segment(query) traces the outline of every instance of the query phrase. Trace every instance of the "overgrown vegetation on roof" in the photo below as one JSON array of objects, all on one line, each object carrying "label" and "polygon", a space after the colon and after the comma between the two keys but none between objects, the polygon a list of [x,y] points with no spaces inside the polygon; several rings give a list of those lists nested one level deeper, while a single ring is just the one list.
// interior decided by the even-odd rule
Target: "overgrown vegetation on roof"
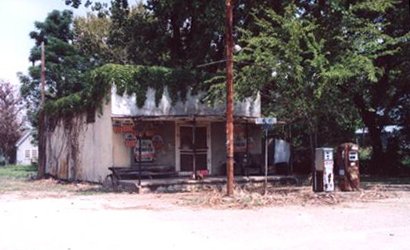
[{"label": "overgrown vegetation on roof", "polygon": [[155,101],[158,106],[166,88],[173,104],[175,104],[178,100],[185,101],[189,87],[195,92],[199,87],[200,80],[194,72],[182,69],[174,69],[158,66],[124,65],[114,64],[106,64],[91,71],[86,79],[89,82],[86,88],[81,91],[72,94],[58,99],[47,101],[45,109],[49,115],[68,116],[83,112],[100,107],[104,100],[109,100],[111,88],[114,84],[119,95],[126,95],[131,96],[135,95],[137,106],[142,107],[146,100],[146,93],[149,87],[155,89]]}]

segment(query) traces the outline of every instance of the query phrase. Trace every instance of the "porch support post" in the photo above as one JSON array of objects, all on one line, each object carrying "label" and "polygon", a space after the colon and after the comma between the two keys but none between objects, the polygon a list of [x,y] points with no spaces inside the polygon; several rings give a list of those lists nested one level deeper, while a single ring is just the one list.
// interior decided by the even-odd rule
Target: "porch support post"
[{"label": "porch support post", "polygon": [[264,175],[264,195],[268,194],[267,193],[267,184],[268,166],[268,145],[269,141],[268,140],[268,128],[265,128],[265,158]]},{"label": "porch support post", "polygon": [[196,173],[196,120],[194,115],[193,119],[192,136],[193,143],[192,147],[193,151],[193,175],[195,179],[197,178]]},{"label": "porch support post", "polygon": [[133,120],[134,124],[134,130],[136,130],[138,146],[138,185],[141,186],[142,167],[142,136],[143,128],[142,121],[139,119],[135,119]]},{"label": "porch support post", "polygon": [[233,189],[234,177],[233,173],[234,165],[234,152],[233,129],[233,65],[233,23],[232,4],[232,0],[226,0],[226,28],[225,32],[226,48],[226,68],[227,66],[226,73],[227,78],[226,89],[226,141],[227,157],[226,161],[227,185],[227,196],[233,196]]},{"label": "porch support post", "polygon": [[246,168],[248,166],[249,162],[248,159],[249,161],[249,124],[247,119],[246,122],[246,147],[245,160],[245,164],[247,165],[243,166]]},{"label": "porch support post", "polygon": [[141,182],[142,168],[141,163],[142,165],[142,156],[141,158],[142,152],[142,143],[141,134],[142,133],[138,132],[138,143],[139,147],[138,152],[138,173],[139,171],[138,178],[138,185],[141,186]]}]

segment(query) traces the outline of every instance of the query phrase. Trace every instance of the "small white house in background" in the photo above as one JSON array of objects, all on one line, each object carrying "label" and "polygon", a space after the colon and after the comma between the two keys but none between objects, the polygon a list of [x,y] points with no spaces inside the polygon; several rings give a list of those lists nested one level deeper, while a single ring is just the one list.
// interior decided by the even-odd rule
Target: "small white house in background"
[{"label": "small white house in background", "polygon": [[[381,135],[382,145],[383,149],[386,149],[388,144],[388,140],[395,132],[399,131],[403,128],[402,126],[392,125],[387,125],[382,128]],[[356,144],[363,146],[365,146],[369,145],[369,135],[368,137],[369,132],[367,127],[363,127],[365,128],[358,129],[355,131],[356,139]]]},{"label": "small white house in background", "polygon": [[33,131],[26,131],[18,141],[17,140],[16,147],[16,164],[24,165],[28,165],[34,163],[32,162],[37,162],[38,156],[38,146],[32,143],[33,139],[31,132]]}]

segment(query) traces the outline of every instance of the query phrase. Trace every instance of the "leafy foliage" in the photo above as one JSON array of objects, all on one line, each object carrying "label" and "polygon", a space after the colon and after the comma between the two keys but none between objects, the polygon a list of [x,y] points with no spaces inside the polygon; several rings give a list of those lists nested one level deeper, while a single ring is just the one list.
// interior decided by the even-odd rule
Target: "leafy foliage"
[{"label": "leafy foliage", "polygon": [[10,83],[6,82],[0,81],[0,142],[0,155],[4,155],[7,163],[10,158],[11,157],[15,147],[15,144],[20,137],[21,133],[22,126],[22,122],[19,117],[19,113],[22,109],[21,100],[16,91]]},{"label": "leafy foliage", "polygon": [[39,108],[40,97],[41,59],[41,42],[45,41],[46,81],[46,93],[47,100],[55,100],[72,94],[82,90],[86,84],[84,80],[85,72],[89,69],[90,65],[73,44],[74,34],[71,27],[72,23],[72,12],[66,10],[61,12],[54,10],[47,17],[44,22],[35,22],[36,31],[30,32],[30,37],[35,40],[35,45],[31,51],[29,60],[34,64],[29,69],[29,75],[19,74],[21,83],[21,92],[22,96],[26,101],[29,117],[35,127],[37,123],[37,115]]},{"label": "leafy foliage", "polygon": [[[298,135],[309,134],[311,146],[322,145],[331,142],[331,138],[348,138],[362,121],[368,127],[372,141],[374,159],[379,159],[382,154],[381,132],[384,125],[397,123],[393,119],[407,119],[406,113],[401,108],[408,101],[408,61],[409,31],[403,20],[409,21],[408,4],[403,2],[383,0],[377,1],[362,1],[354,2],[346,1],[320,1],[316,2],[298,1],[282,4],[282,10],[266,10],[253,15],[255,26],[242,32],[242,41],[246,46],[237,58],[240,69],[237,75],[238,90],[243,96],[260,90],[264,99],[270,101],[265,103],[269,108],[264,112],[275,115],[290,122],[300,122]],[[332,131],[339,131],[335,135]]]},{"label": "leafy foliage", "polygon": [[92,67],[97,67],[109,62],[114,62],[121,61],[120,56],[122,51],[109,45],[108,39],[112,23],[108,17],[98,17],[90,13],[85,17],[78,17],[74,19],[73,26],[73,44],[80,54],[84,56]]},{"label": "leafy foliage", "polygon": [[199,85],[197,84],[199,80],[195,74],[189,71],[178,69],[170,69],[165,67],[161,67],[133,65],[106,64],[91,71],[87,78],[88,82],[92,82],[86,88],[81,91],[65,97],[52,101],[47,102],[46,107],[46,111],[50,114],[58,116],[69,116],[81,112],[99,107],[104,99],[109,97],[110,90],[113,83],[116,87],[118,95],[136,96],[136,103],[140,108],[144,105],[146,98],[146,92],[150,86],[156,90],[155,100],[158,105],[165,89],[167,89],[173,103],[179,100],[184,101],[189,88],[194,91]]},{"label": "leafy foliage", "polygon": [[[384,151],[381,138],[382,126],[394,124],[403,125],[399,137],[401,150],[408,148],[409,115],[407,111],[409,106],[410,57],[409,38],[409,3],[405,1],[388,0],[332,1],[309,1],[237,0],[235,4],[235,38],[244,48],[236,58],[235,90],[239,99],[261,92],[265,115],[274,115],[292,124],[295,144],[303,148],[336,143],[352,139],[355,128],[365,126],[369,128],[374,162],[383,165]],[[184,89],[200,83],[199,87],[209,91],[206,101],[210,103],[220,100],[224,93],[224,63],[217,63],[197,69],[196,65],[224,60],[224,8],[223,1],[148,0],[145,5],[130,7],[127,0],[113,0],[109,13],[110,19],[107,42],[102,43],[100,38],[79,40],[80,48],[86,48],[88,43],[93,45],[87,53],[100,55],[99,63],[115,63],[124,65],[108,65],[105,72],[96,70],[90,77],[90,82],[104,86],[114,79],[119,83],[117,87],[121,93],[136,93],[138,105],[142,105],[149,80],[155,81],[158,95],[163,92],[163,86],[171,86],[173,99],[184,94]],[[190,73],[188,79],[196,79],[193,84],[178,84],[169,78],[184,79],[180,74],[170,74],[177,71]],[[66,3],[78,6],[82,1],[75,0]],[[108,48],[115,53],[110,54],[103,52]]]},{"label": "leafy foliage", "polygon": [[[246,95],[260,91],[265,100],[270,100],[264,103],[265,107],[264,113],[277,116],[289,123],[301,122],[306,125],[309,133],[316,133],[324,117],[329,121],[342,119],[345,114],[340,112],[341,107],[347,106],[332,85],[328,84],[323,75],[329,63],[325,55],[324,40],[318,35],[320,27],[308,19],[301,18],[297,15],[299,10],[296,5],[288,5],[281,16],[272,10],[266,10],[262,18],[254,16],[255,23],[259,28],[260,32],[256,36],[250,31],[243,31],[243,39],[247,46],[243,50],[237,57],[238,62],[241,67],[236,80],[238,93]],[[252,80],[255,84],[248,84]]]}]

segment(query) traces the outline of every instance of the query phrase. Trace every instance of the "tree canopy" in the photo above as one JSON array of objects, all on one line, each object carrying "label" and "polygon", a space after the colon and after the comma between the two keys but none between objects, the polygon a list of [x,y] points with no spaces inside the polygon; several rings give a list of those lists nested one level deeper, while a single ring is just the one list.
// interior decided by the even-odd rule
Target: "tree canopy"
[{"label": "tree canopy", "polygon": [[[267,9],[263,15],[253,15],[255,25],[259,28],[245,30],[242,42],[246,45],[238,60],[241,67],[238,73],[238,89],[245,94],[261,90],[264,95],[270,100],[271,112],[290,121],[301,119],[315,136],[320,130],[319,146],[331,142],[326,134],[326,128],[333,124],[342,132],[347,130],[351,133],[360,125],[359,121],[368,128],[373,149],[374,165],[381,169],[386,163],[382,143],[382,130],[385,125],[397,124],[394,119],[408,119],[405,113],[397,113],[408,101],[409,87],[408,68],[410,59],[407,52],[409,44],[409,30],[403,20],[410,21],[407,2],[387,1],[340,1],[334,2],[320,1],[316,2],[296,1],[292,3],[283,4],[283,12]],[[248,84],[252,80],[255,84]]]},{"label": "tree canopy", "polygon": [[6,162],[7,164],[13,154],[15,147],[16,143],[20,137],[22,132],[22,117],[19,116],[19,113],[22,109],[22,101],[17,92],[15,88],[8,82],[0,81],[0,143],[0,154],[6,157]]},{"label": "tree canopy", "polygon": [[[243,48],[235,57],[235,81],[236,99],[259,93],[263,96],[263,114],[276,116],[294,128],[293,144],[300,148],[333,145],[353,139],[355,129],[365,126],[369,129],[375,165],[383,165],[388,153],[382,142],[382,133],[384,125],[398,125],[403,128],[397,137],[402,155],[408,151],[410,94],[409,89],[410,76],[409,21],[409,2],[402,0],[314,1],[236,0],[234,8],[234,39]],[[225,69],[224,34],[225,7],[223,1],[151,0],[132,6],[125,0],[113,0],[109,6],[96,1],[66,0],[66,4],[75,7],[83,4],[97,11],[97,15],[90,15],[73,20],[72,13],[68,11],[52,11],[44,22],[35,22],[36,30],[30,34],[37,44],[31,51],[30,59],[33,63],[28,76],[22,76],[22,93],[35,113],[39,99],[38,84],[40,78],[39,57],[39,43],[46,38],[48,43],[46,56],[48,109],[52,113],[70,114],[99,106],[114,79],[120,93],[136,93],[138,106],[144,105],[146,86],[154,86],[160,96],[165,86],[171,89],[172,100],[183,99],[188,89],[198,89],[207,91],[208,95],[205,100],[211,103],[221,99],[224,94]]]},{"label": "tree canopy", "polygon": [[44,22],[35,22],[35,26],[36,30],[30,33],[30,37],[35,41],[35,45],[31,50],[29,59],[33,64],[28,70],[28,75],[19,74],[21,84],[21,92],[22,96],[26,101],[29,117],[36,126],[37,115],[39,108],[40,95],[41,61],[41,43],[45,41],[46,47],[45,55],[46,81],[45,83],[46,87],[47,100],[56,100],[80,91],[85,87],[85,74],[88,69],[90,64],[87,58],[83,57],[73,43],[74,34],[72,29],[73,15],[71,11],[61,11],[53,10],[47,17]]}]

